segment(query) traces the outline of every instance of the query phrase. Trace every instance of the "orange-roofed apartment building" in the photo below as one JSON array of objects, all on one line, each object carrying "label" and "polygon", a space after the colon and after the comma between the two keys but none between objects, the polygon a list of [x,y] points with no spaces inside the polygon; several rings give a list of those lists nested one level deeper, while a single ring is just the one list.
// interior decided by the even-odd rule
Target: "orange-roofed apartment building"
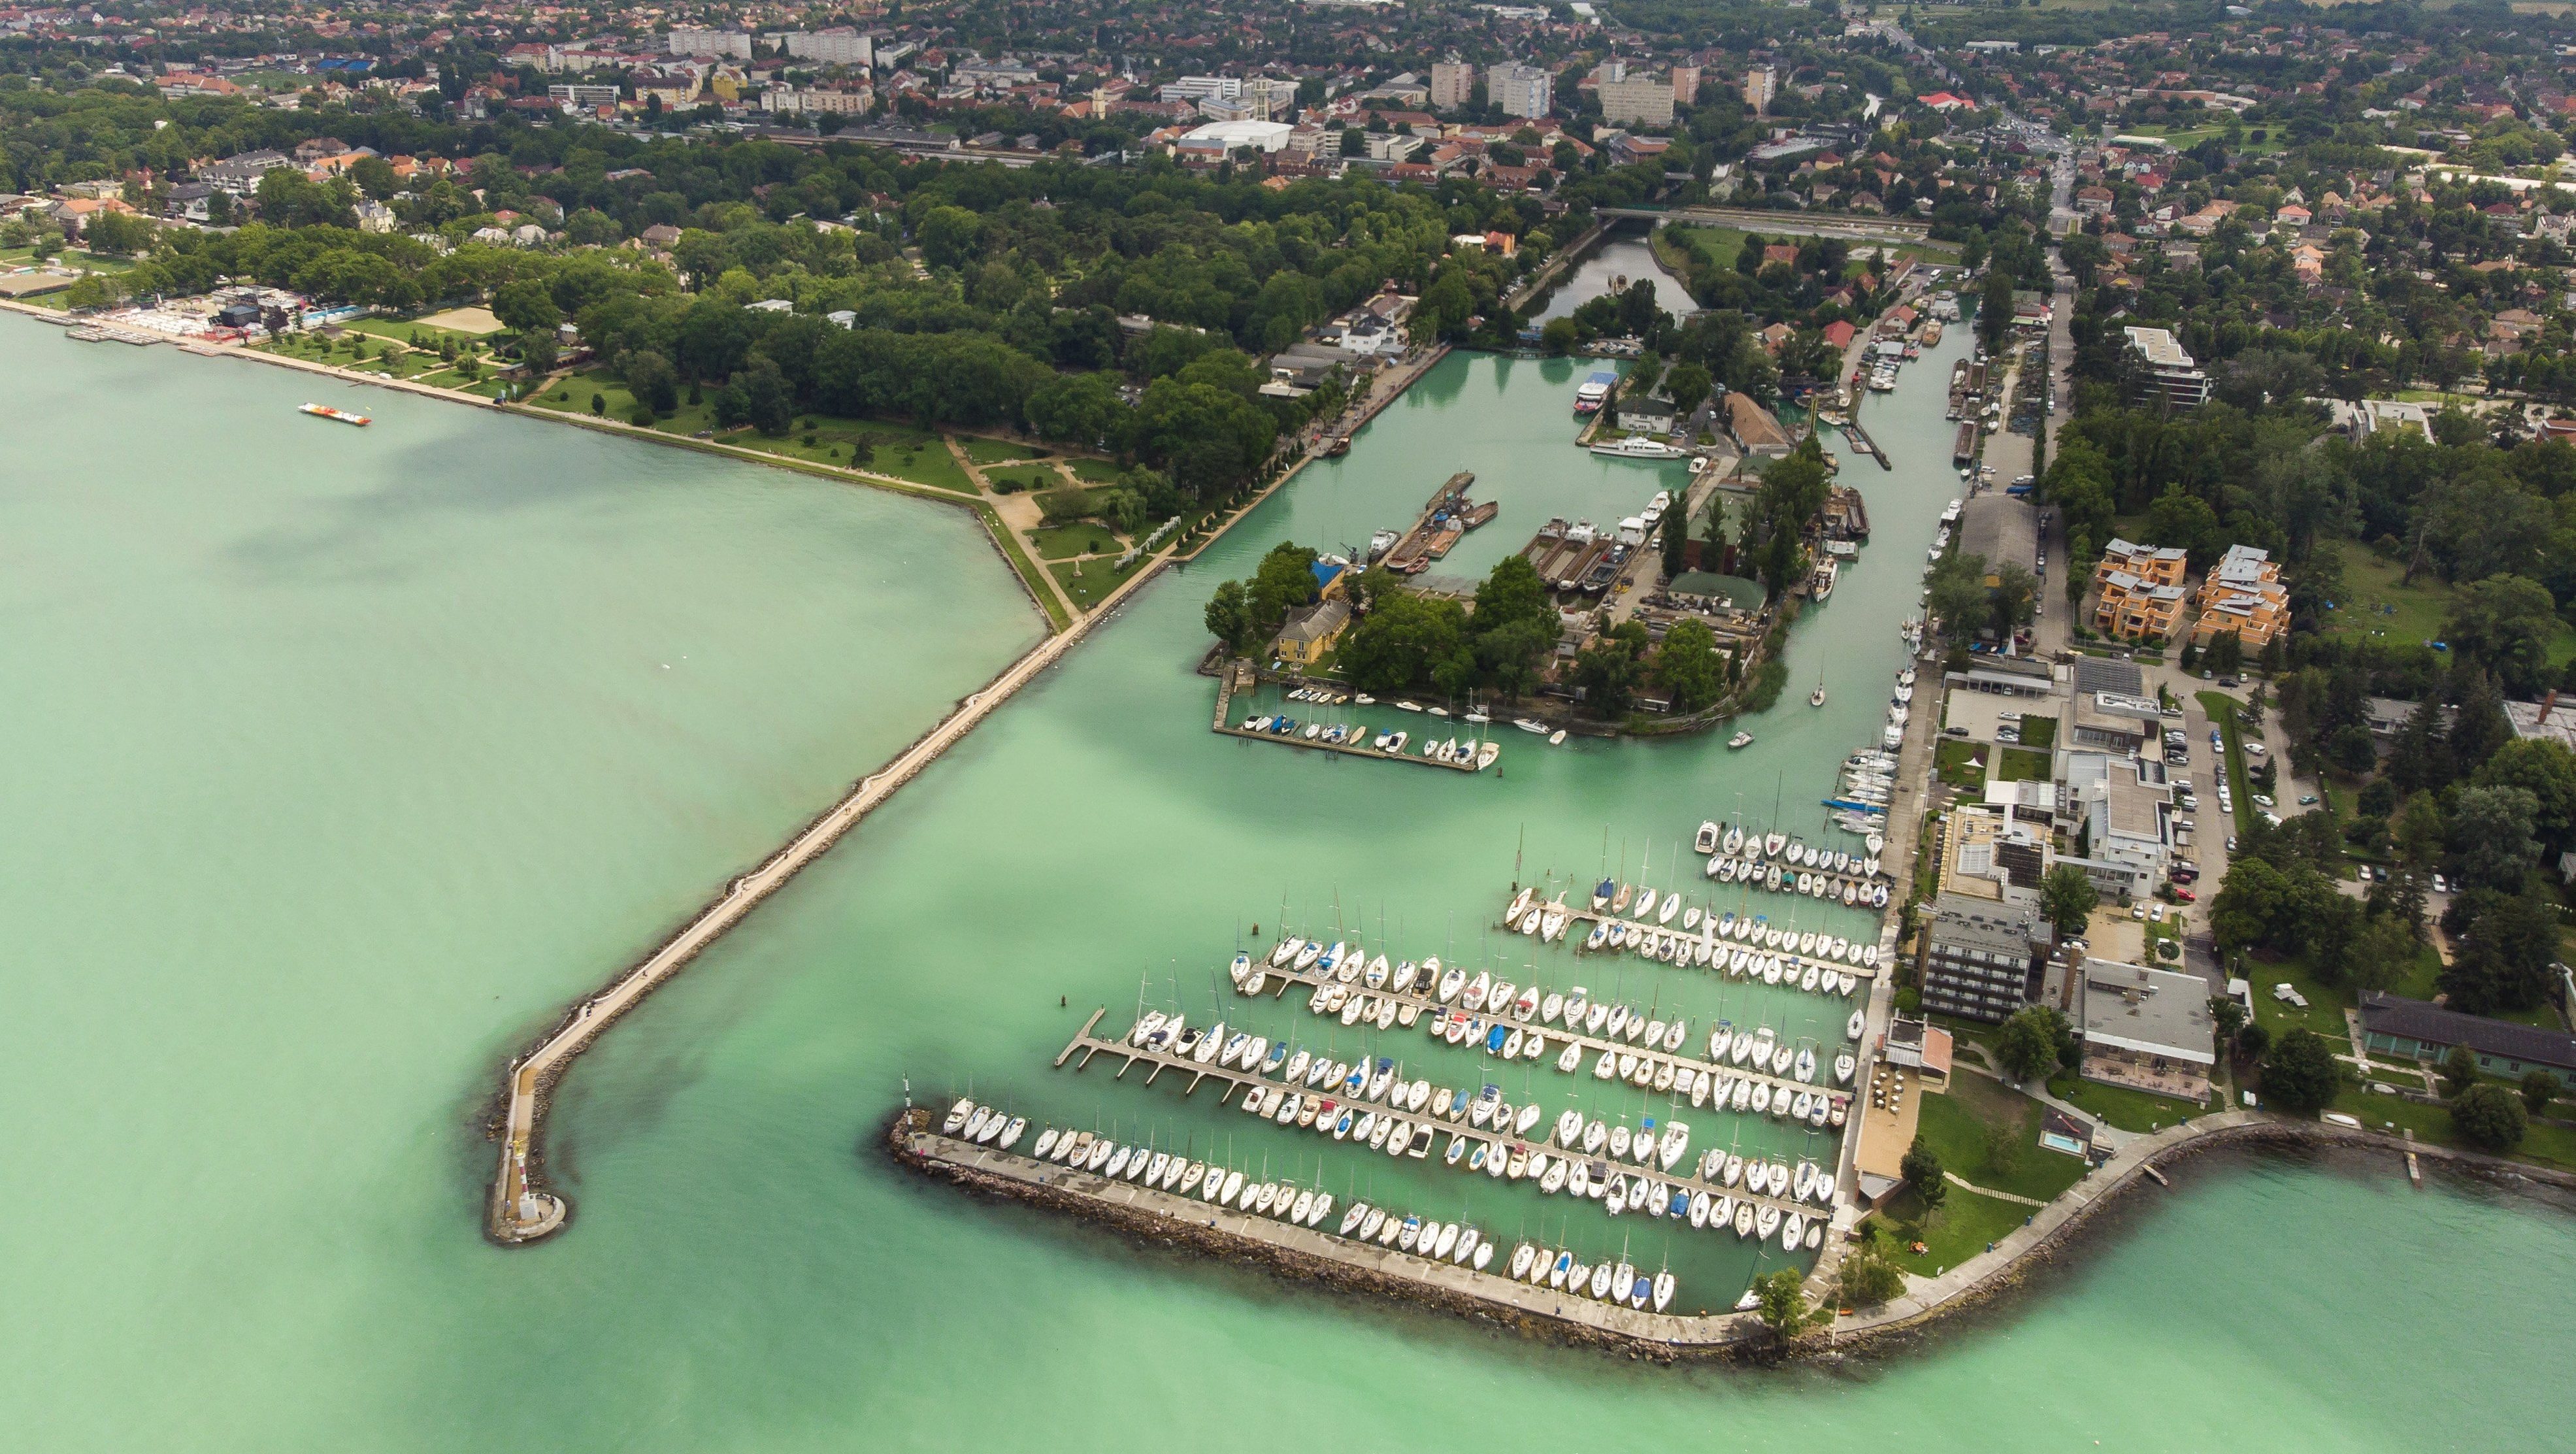
[{"label": "orange-roofed apartment building", "polygon": [[2101,634],[2132,642],[2160,641],[2170,638],[2178,628],[2188,595],[2183,584],[2187,556],[2180,548],[2159,548],[2113,539],[2095,569],[2095,583],[2098,594],[2092,625]]},{"label": "orange-roofed apartment building", "polygon": [[2279,569],[2264,550],[2240,544],[2232,547],[2204,579],[2196,603],[2198,615],[2193,632],[2194,643],[2205,648],[2218,634],[2233,631],[2245,649],[2258,651],[2288,629],[2290,614],[2286,588],[2279,582]]}]

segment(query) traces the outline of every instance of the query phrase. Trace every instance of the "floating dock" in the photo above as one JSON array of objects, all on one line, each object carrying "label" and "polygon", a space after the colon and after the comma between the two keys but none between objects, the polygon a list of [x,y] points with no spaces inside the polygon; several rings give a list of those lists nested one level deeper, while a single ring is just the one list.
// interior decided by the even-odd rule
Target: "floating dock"
[{"label": "floating dock", "polygon": [[[1238,689],[1238,674],[1249,676],[1249,668],[1238,662],[1220,674],[1220,687],[1211,730],[1223,735],[1369,759],[1400,762],[1473,774],[1480,770],[1474,759],[1446,760],[1417,753],[1392,752],[1376,748],[1365,741],[1333,742],[1247,728],[1231,719],[1231,699]],[[1240,689],[1248,690],[1251,682],[1243,682]],[[1489,736],[1474,741],[1498,741]]]},{"label": "floating dock", "polygon": [[1882,448],[1871,438],[1855,416],[1842,427],[1847,439],[1854,447],[1880,464],[1883,470],[1892,471],[1892,463]]}]

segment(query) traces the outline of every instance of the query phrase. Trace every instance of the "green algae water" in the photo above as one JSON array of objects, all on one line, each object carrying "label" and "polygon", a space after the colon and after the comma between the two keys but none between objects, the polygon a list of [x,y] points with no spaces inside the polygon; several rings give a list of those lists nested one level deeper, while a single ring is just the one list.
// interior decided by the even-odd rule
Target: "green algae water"
[{"label": "green algae water", "polygon": [[[2576,1291],[2576,1227],[2558,1198],[2465,1186],[2411,1192],[2387,1160],[2201,1162],[2124,1211],[2099,1252],[2013,1306],[1845,1372],[1650,1371],[1132,1247],[1093,1228],[902,1175],[871,1144],[902,1094],[1007,1101],[1034,1118],[1159,1139],[1515,1235],[1563,1237],[1683,1274],[1685,1302],[1729,1301],[1755,1263],[1737,1244],[1352,1150],[1049,1059],[1094,1008],[1151,1002],[1237,1017],[1220,969],[1240,938],[1339,925],[1376,947],[1533,967],[1541,979],[1803,1028],[1834,1008],[1487,939],[1513,877],[1581,890],[1611,861],[1659,882],[1701,817],[1772,817],[1818,838],[1833,765],[1874,732],[1934,521],[1951,494],[1937,350],[1869,420],[1898,470],[1851,462],[1877,531],[1860,565],[1798,629],[1790,691],[1739,754],[1714,741],[1551,748],[1506,731],[1501,770],[1471,777],[1214,736],[1198,618],[1206,590],[1282,537],[1330,544],[1397,523],[1460,467],[1504,510],[1448,567],[1478,573],[1553,513],[1613,520],[1680,475],[1572,449],[1574,364],[1458,357],[1185,574],[1168,576],[587,1054],[560,1093],[548,1155],[576,1218],[553,1242],[502,1252],[478,1235],[489,1150],[477,1124],[507,1053],[1033,637],[1035,618],[968,521],[931,507],[466,409],[370,393],[368,432],[294,417],[307,380],[159,351],[92,350],[0,326],[0,375],[22,407],[0,505],[0,739],[9,749],[0,889],[12,1007],[0,1080],[12,1134],[0,1420],[29,1449],[449,1449],[485,1439],[577,1451],[1193,1447],[1223,1428],[1405,1447],[1543,1448],[1590,1435],[1738,1449],[1872,1435],[1946,1448],[2417,1448],[2428,1426],[2457,1443],[2534,1448],[2557,1419],[2545,1380],[2497,1376],[2495,1350],[2527,1345]],[[1390,1031],[1445,1084],[1490,1063]],[[1340,1035],[1290,1001],[1265,1013],[1299,1037]],[[1739,1117],[1685,1112],[1703,1146]],[[2472,1307],[2481,1339],[2419,1312]],[[1534,1073],[1551,1117],[1575,1083]]]}]

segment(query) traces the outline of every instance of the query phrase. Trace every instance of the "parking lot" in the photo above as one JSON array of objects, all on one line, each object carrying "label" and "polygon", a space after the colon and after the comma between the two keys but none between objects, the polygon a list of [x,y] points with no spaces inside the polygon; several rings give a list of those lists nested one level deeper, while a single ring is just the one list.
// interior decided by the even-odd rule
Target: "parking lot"
[{"label": "parking lot", "polygon": [[2054,699],[2009,693],[1953,690],[1947,696],[1946,728],[1965,728],[1967,737],[1975,741],[1989,743],[1996,741],[1998,730],[2008,725],[2004,714],[2050,716],[2056,711]]}]

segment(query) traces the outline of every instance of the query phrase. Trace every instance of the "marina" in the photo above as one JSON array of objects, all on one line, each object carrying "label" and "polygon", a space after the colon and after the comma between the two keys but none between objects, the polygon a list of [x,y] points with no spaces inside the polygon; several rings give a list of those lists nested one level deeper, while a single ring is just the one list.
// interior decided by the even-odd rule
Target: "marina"
[{"label": "marina", "polygon": [[[1368,759],[1401,762],[1471,773],[1493,766],[1501,756],[1501,745],[1490,736],[1490,723],[1470,723],[1467,739],[1425,732],[1416,751],[1404,750],[1415,745],[1411,733],[1398,727],[1376,732],[1356,722],[1305,721],[1280,713],[1260,713],[1238,722],[1231,719],[1235,697],[1259,685],[1248,662],[1232,662],[1219,670],[1220,686],[1210,729],[1216,734]],[[1350,702],[1350,698],[1336,690],[1323,688],[1292,688],[1292,692],[1313,692],[1327,709]]]},{"label": "marina", "polygon": [[[582,574],[525,548],[601,555],[600,509],[648,484],[704,507],[710,460],[541,430],[490,409],[428,411],[388,390],[374,430],[310,431],[291,409],[311,384],[140,349],[49,350],[14,380],[22,408],[65,425],[23,440],[13,520],[50,602],[52,561],[110,581],[95,614],[34,612],[10,645],[27,758],[107,769],[20,775],[14,867],[29,961],[82,971],[29,976],[31,1036],[16,1064],[27,1156],[77,1167],[94,1214],[21,1218],[17,1251],[30,1393],[12,1405],[30,1442],[187,1441],[252,1427],[293,1445],[444,1446],[458,1406],[572,1449],[739,1442],[745,1430],[864,1428],[889,1448],[1026,1438],[1025,1401],[927,1396],[999,1350],[1034,1396],[1157,1397],[1179,1386],[1254,1420],[1444,1448],[1475,1433],[1434,1391],[1520,1386],[1537,1402],[1507,1448],[1600,1427],[1632,1440],[1830,1442],[1861,1426],[1915,1429],[1929,1447],[2244,1438],[2293,1446],[2304,1410],[2341,1409],[2356,1446],[2395,1448],[2424,1410],[2376,1372],[2392,1357],[2471,1380],[2460,1351],[2375,1312],[2489,1288],[2505,1320],[2536,1327],[2565,1296],[2566,1217],[2523,1187],[2463,1186],[2432,1153],[2421,1198],[2387,1196],[2390,1152],[2357,1135],[2285,1163],[2233,1155],[2166,1163],[2171,1197],[2118,1160],[1962,1266],[1924,1265],[1905,1301],[1834,1326],[1842,1351],[2009,1288],[2053,1245],[2086,1255],[2002,1322],[1950,1322],[1872,1377],[1641,1378],[1609,1361],[1750,1319],[1616,1309],[1328,1233],[1116,1183],[1056,1199],[1066,1170],[928,1132],[920,1171],[897,1168],[878,1133],[903,1084],[977,1086],[1044,1063],[1109,984],[1224,941],[1229,915],[1290,887],[1312,921],[1337,887],[1439,947],[1442,914],[1488,919],[1519,831],[1582,864],[1604,820],[1656,828],[1785,781],[1809,803],[1876,712],[1948,440],[1930,362],[1869,416],[1897,471],[1870,499],[1890,559],[1845,570],[1826,633],[1798,624],[1796,683],[1739,754],[1712,739],[1520,754],[1490,791],[1217,743],[1198,729],[1201,588],[1153,592],[727,940],[600,1051],[552,1114],[581,1225],[531,1257],[502,1256],[458,1226],[490,1161],[454,1134],[492,1066],[835,792],[1010,658],[959,651],[954,615],[1013,592],[970,576],[988,549],[964,540],[939,620],[903,621],[901,589],[845,625],[769,599],[707,633],[736,661],[770,646],[781,670],[733,696],[671,692],[703,652],[625,560]],[[1418,482],[1470,464],[1516,520],[1609,515],[1584,470],[1653,468],[1565,451],[1570,469],[1513,468],[1558,446],[1569,380],[1542,360],[1466,356],[1209,552],[1208,572],[1245,575],[1272,539],[1355,540],[1420,500]],[[793,492],[762,476],[741,511],[698,508],[613,535],[673,547],[687,569],[645,578],[669,603],[724,572],[892,580],[890,563],[791,573],[825,517],[800,507],[741,550],[744,522]],[[1669,1220],[1578,1214],[1573,1236],[1452,1176],[1374,1155],[1370,1199],[1549,1243],[1661,1242]],[[2202,1340],[2149,1339],[2236,1292],[2256,1265],[2290,1294],[2245,1303],[2239,1334],[2314,1357],[2221,1361]],[[330,1172],[296,1182],[295,1223],[276,1236],[277,1184],[240,1146],[285,1105]],[[1765,1261],[1686,1228],[1673,1236],[1679,1307],[1727,1301]],[[1033,1126],[1109,1118],[1134,1075],[1037,1076],[1019,1095]],[[374,629],[261,655],[241,612],[288,595]],[[382,536],[345,528],[421,492],[449,459],[523,463],[504,512],[466,477]],[[165,851],[145,894],[102,851],[46,827],[148,817]],[[2546,1431],[2546,1402],[2511,1391],[2455,1410],[2455,1436],[2516,1447]],[[95,725],[125,720],[241,753],[244,793]],[[510,610],[388,674],[382,640],[486,599]],[[1047,867],[1010,914],[993,912],[989,866],[1021,844],[1047,844]],[[1997,1386],[2085,1386],[2109,1356],[2122,1375],[2080,1412],[1992,1397]],[[1255,1122],[1167,1093],[1151,1109],[1176,1138]],[[937,642],[956,675],[843,652],[908,634]],[[1662,974],[1666,998],[1754,992],[1619,959],[1638,997]],[[355,794],[406,804],[402,833],[343,833]],[[238,420],[249,463],[192,448],[178,424]],[[597,630],[542,634],[550,597],[603,603]],[[214,709],[223,682],[332,688]],[[221,1026],[203,1055],[153,1051],[183,1021]],[[525,1376],[530,1308],[550,1309],[542,1379]],[[782,739],[810,748],[803,777],[748,755]],[[1314,1138],[1280,1131],[1231,1154],[1240,1167]],[[1490,1335],[1528,1328],[1588,1352],[1569,1359]],[[102,1063],[122,1067],[100,1094],[48,1099]],[[2101,1238],[2062,1234],[2131,1188]],[[1072,1435],[1075,1447],[1133,1441],[1112,1419]],[[1898,791],[1888,862],[1899,865],[1913,804]],[[1458,560],[1519,546],[1488,531],[1460,543]],[[2355,1241],[2380,1249],[2373,1280],[2350,1275]],[[753,1328],[743,1337],[671,1338],[681,1325]],[[1321,1365],[1259,1350],[1342,1347]],[[71,1368],[59,1348],[124,1349]],[[238,567],[301,570],[296,590]],[[239,528],[198,534],[215,501]],[[481,671],[497,639],[529,648]],[[763,1219],[726,1235],[750,1194]],[[461,706],[524,709],[488,725]],[[1802,704],[1820,666],[1832,700]]]},{"label": "marina", "polygon": [[[1274,1115],[1286,1105],[1301,1130],[1329,1139],[1353,1157],[1401,1155],[1417,1161],[1439,1159],[1429,1148],[1449,1136],[1475,1147],[1476,1164],[1449,1163],[1460,1174],[1538,1183],[1547,1178],[1548,1166],[1520,1177],[1487,1168],[1509,1164],[1494,1153],[1532,1155],[1547,1161],[1600,1166],[1602,1176],[1617,1175],[1621,1188],[1638,1187],[1637,1216],[1650,1204],[1657,1215],[1684,1221],[1697,1231],[1732,1231],[1732,1224],[1718,1228],[1703,1205],[1699,1222],[1689,1222],[1690,1212],[1671,1212],[1669,1202],[1652,1202],[1650,1188],[1658,1187],[1735,1206],[1766,1208],[1788,1215],[1819,1219],[1831,1208],[1813,1197],[1791,1199],[1665,1167],[1659,1168],[1609,1153],[1607,1143],[1588,1149],[1556,1145],[1551,1135],[1501,1134],[1392,1105],[1388,1098],[1306,1096],[1301,1106],[1291,1099],[1298,1095],[1280,1081],[1234,1068],[1209,1064],[1181,1053],[1095,1037],[1087,1026],[1058,1057],[1080,1074],[1101,1054],[1119,1058],[1118,1079],[1140,1065],[1153,1067],[1140,1084],[1150,1087],[1165,1070],[1190,1077],[1180,1093],[1188,1097],[1210,1080],[1220,1084],[1216,1105],[1235,1101],[1237,1110],[1257,1098],[1272,1111],[1249,1113]],[[1319,1116],[1323,1104],[1357,1124],[1359,1116],[1373,1116],[1388,1128],[1343,1140]],[[1607,1211],[1606,1181],[1592,1181],[1590,1192],[1576,1191],[1572,1182],[1560,1177],[1546,1193],[1602,1201],[1605,1217],[1624,1214]],[[1536,1125],[1551,1134],[1563,1111],[1541,1115]],[[1405,1135],[1411,1146],[1392,1138]]]}]

